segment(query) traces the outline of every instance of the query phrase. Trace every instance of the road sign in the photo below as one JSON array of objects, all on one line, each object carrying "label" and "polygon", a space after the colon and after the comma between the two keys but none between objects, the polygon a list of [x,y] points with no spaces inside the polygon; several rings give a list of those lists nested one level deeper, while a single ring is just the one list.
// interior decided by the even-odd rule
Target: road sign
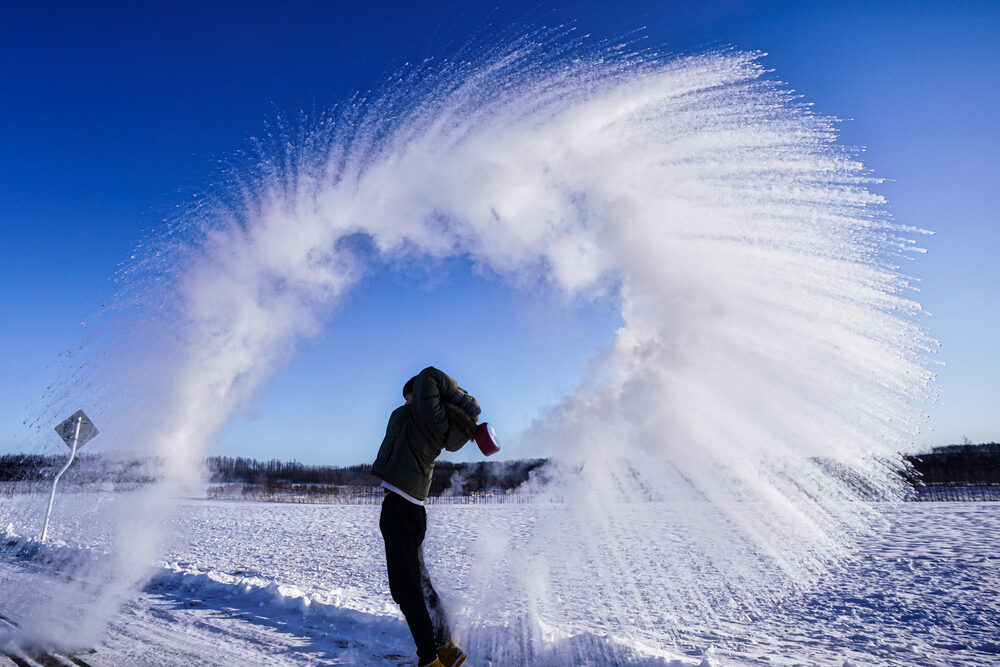
[{"label": "road sign", "polygon": [[[78,449],[98,434],[98,430],[82,410],[79,410],[55,428],[56,431],[68,447],[73,448],[73,441],[76,436],[76,448]],[[77,433],[78,419],[79,421],[79,432]]]},{"label": "road sign", "polygon": [[82,410],[78,411],[54,429],[71,449],[70,457],[64,466],[55,476],[41,534],[40,541],[44,542],[46,538],[56,490],[59,480],[73,462],[77,451],[81,446],[98,434],[98,430]]}]

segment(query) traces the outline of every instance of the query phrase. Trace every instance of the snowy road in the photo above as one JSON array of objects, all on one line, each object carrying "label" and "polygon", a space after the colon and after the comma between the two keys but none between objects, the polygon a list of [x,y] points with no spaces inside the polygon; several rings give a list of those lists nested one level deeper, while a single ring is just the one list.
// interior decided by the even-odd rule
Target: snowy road
[{"label": "snowy road", "polygon": [[[693,621],[667,608],[632,622],[639,631],[616,637],[588,611],[610,604],[615,585],[582,587],[570,574],[566,589],[549,591],[559,604],[540,612],[537,626],[525,627],[517,621],[473,630],[473,664],[772,665],[992,665],[1000,661],[1000,505],[985,503],[921,503],[885,507],[891,527],[863,543],[855,558],[808,590],[763,607],[749,618],[719,606],[705,620]],[[0,664],[121,666],[130,665],[410,665],[412,647],[405,625],[388,596],[377,529],[377,507],[294,505],[189,501],[176,521],[190,540],[174,544],[142,593],[133,596],[90,652],[39,659],[28,650]],[[103,499],[65,506],[51,548],[18,536],[31,534],[37,497],[6,499],[0,509],[0,526],[12,524],[0,553],[0,613],[15,622],[32,613],[33,599],[58,598],[65,583],[64,562],[99,553],[108,537],[93,528]],[[476,588],[472,573],[476,550],[474,534],[499,530],[516,539],[527,539],[531,526],[554,508],[523,506],[437,506],[429,508],[428,564],[459,614]],[[659,589],[685,585],[672,579],[672,567],[649,567],[656,560],[643,550],[663,547],[637,541],[623,546],[625,562],[650,598],[655,599]],[[540,635],[547,650],[512,650],[520,635]],[[466,545],[460,549],[441,548],[445,543]]]}]

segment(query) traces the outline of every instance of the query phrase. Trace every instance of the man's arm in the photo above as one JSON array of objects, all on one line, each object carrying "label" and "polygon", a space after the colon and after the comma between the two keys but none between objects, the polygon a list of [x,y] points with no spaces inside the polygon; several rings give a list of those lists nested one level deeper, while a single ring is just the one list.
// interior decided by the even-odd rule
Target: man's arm
[{"label": "man's arm", "polygon": [[428,367],[421,371],[414,383],[412,402],[415,418],[442,440],[446,437],[449,427],[448,419],[442,404],[449,400],[458,390],[457,383],[445,373],[433,367]]}]

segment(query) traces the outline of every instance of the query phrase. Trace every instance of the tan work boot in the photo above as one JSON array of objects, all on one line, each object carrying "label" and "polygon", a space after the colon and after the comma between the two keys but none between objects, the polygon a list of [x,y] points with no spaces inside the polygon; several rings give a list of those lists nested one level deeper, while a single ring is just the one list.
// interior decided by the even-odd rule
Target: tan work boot
[{"label": "tan work boot", "polygon": [[425,665],[420,665],[417,667],[444,667],[439,659],[435,659],[433,662],[424,664]]},{"label": "tan work boot", "polygon": [[453,640],[444,646],[437,649],[440,663],[445,667],[459,667],[467,659],[467,655]]}]

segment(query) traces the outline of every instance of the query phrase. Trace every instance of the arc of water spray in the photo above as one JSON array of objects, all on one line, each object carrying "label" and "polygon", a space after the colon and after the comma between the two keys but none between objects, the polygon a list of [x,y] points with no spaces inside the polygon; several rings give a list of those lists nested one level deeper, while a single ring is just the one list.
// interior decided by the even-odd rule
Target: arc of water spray
[{"label": "arc of water spray", "polygon": [[[764,79],[758,55],[732,51],[682,58],[569,45],[550,58],[546,41],[526,40],[471,64],[415,74],[393,89],[328,116],[303,137],[274,136],[249,176],[240,174],[230,191],[198,204],[181,225],[146,252],[125,292],[120,313],[131,338],[111,338],[142,361],[145,373],[128,373],[137,390],[114,389],[122,396],[149,396],[157,411],[145,420],[133,404],[104,420],[121,426],[120,441],[144,443],[165,460],[163,489],[176,490],[192,473],[214,434],[292,352],[298,339],[320,332],[331,308],[364,274],[368,259],[350,240],[363,236],[382,261],[462,256],[516,285],[544,281],[571,296],[614,293],[624,321],[597,374],[542,415],[523,441],[551,451],[556,463],[550,488],[567,501],[554,522],[539,521],[528,546],[485,534],[496,563],[528,559],[532,566],[472,571],[469,589],[481,598],[471,627],[484,629],[516,600],[543,619],[603,633],[649,632],[653,642],[673,616],[694,619],[775,596],[785,580],[802,583],[844,554],[854,534],[870,529],[878,514],[859,502],[869,492],[892,498],[899,490],[899,449],[920,422],[912,406],[929,385],[928,342],[898,263],[916,246],[868,187],[875,181],[849,151],[836,146],[832,121],[814,115],[778,84]],[[563,607],[568,572],[594,572],[594,598],[607,602],[586,619]],[[145,531],[129,529],[119,547],[119,567],[147,562],[154,548]],[[618,541],[649,540],[662,557],[651,559],[614,549]],[[670,511],[622,515],[622,501],[673,503]],[[653,588],[634,585],[634,571],[658,572]],[[128,525],[149,529],[148,511],[135,515],[133,503]],[[129,424],[157,436],[130,438]]]}]

